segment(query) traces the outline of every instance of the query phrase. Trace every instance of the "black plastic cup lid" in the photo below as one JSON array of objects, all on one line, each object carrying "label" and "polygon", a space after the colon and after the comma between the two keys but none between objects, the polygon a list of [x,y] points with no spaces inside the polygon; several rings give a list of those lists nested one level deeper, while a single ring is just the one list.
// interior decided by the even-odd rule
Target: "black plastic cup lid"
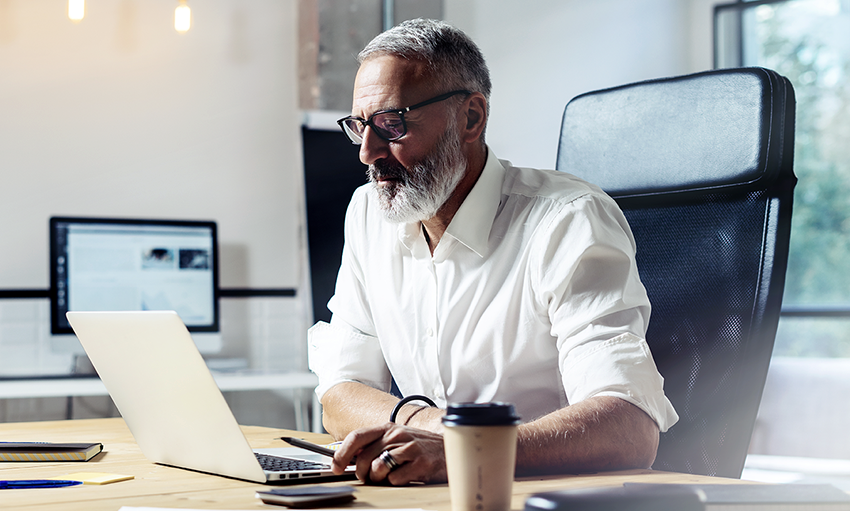
[{"label": "black plastic cup lid", "polygon": [[494,402],[492,403],[452,403],[447,406],[447,412],[442,419],[442,423],[447,426],[458,426],[481,425],[487,426],[518,425],[521,421],[520,417],[515,413],[514,404]]}]

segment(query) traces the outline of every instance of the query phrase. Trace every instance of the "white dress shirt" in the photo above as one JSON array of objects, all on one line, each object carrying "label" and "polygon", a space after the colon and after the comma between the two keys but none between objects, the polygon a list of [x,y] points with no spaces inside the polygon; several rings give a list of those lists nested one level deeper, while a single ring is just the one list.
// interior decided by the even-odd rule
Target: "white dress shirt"
[{"label": "white dress shirt", "polygon": [[665,431],[679,419],[663,391],[663,384],[644,338],[651,308],[636,268],[634,239],[626,221],[615,202],[600,189],[566,173],[514,167],[489,151],[485,168],[431,255],[420,223],[401,225],[384,220],[371,183],[357,189],[351,201],[345,220],[345,245],[334,297],[330,300],[331,324],[320,322],[309,330],[309,364],[320,380],[316,392],[320,398],[334,384],[353,380],[388,392],[393,377],[403,395],[424,394],[444,408],[448,402],[511,402],[525,422],[593,396],[616,396],[640,407]]}]

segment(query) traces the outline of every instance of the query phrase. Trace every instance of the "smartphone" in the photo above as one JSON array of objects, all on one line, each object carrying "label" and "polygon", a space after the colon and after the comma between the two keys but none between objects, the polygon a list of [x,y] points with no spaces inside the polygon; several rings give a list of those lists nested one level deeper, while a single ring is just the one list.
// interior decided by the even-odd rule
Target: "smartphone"
[{"label": "smartphone", "polygon": [[336,487],[313,486],[309,487],[303,487],[276,489],[265,491],[258,491],[255,495],[267,504],[275,504],[298,508],[309,508],[327,506],[334,506],[346,503],[355,499],[354,493],[356,490],[350,486]]}]

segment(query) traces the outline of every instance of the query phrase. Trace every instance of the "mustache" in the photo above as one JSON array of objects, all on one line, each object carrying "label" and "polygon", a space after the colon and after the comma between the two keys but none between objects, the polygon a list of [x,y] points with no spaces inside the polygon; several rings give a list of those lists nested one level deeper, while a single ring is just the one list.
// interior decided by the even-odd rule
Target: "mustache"
[{"label": "mustache", "polygon": [[367,172],[369,179],[374,182],[380,179],[396,179],[403,182],[407,182],[409,178],[409,173],[405,167],[398,163],[389,163],[380,159],[379,161],[369,165]]}]

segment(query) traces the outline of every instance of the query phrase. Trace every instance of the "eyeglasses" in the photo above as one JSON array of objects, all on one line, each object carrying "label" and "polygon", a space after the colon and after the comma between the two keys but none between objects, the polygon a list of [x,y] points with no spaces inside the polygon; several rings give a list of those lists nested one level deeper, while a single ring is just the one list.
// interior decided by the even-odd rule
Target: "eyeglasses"
[{"label": "eyeglasses", "polygon": [[366,127],[371,126],[375,133],[382,139],[388,141],[394,141],[400,139],[407,133],[407,129],[404,114],[413,110],[438,102],[443,101],[458,94],[472,94],[467,90],[455,90],[402,109],[389,110],[377,112],[366,119],[350,116],[337,120],[338,124],[354,144],[358,145],[362,144]]}]

